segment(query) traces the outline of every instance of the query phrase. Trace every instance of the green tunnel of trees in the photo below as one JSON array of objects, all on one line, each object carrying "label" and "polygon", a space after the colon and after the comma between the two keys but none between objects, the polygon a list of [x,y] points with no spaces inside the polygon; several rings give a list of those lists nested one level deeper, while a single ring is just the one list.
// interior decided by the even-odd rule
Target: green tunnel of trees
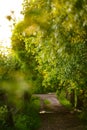
[{"label": "green tunnel of trees", "polygon": [[14,78],[13,74],[17,73],[17,75],[19,70],[23,75],[26,80],[26,81],[32,84],[32,88],[34,92],[39,93],[43,93],[51,91],[52,92],[65,90],[66,94],[66,97],[69,98],[70,102],[72,103],[74,107],[80,108],[84,110],[86,110],[87,106],[87,1],[85,0],[29,0],[24,0],[23,2],[23,6],[22,13],[24,17],[23,20],[18,23],[16,23],[12,32],[11,42],[12,44],[12,50],[14,54],[13,57],[11,54],[8,58],[0,54],[0,65],[1,77],[0,75],[1,80],[14,80]]}]

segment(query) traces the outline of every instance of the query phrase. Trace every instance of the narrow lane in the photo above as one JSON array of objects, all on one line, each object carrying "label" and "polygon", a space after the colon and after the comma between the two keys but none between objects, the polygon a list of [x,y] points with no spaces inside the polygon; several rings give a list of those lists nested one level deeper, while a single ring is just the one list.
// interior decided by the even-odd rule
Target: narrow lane
[{"label": "narrow lane", "polygon": [[[87,126],[83,125],[83,123],[79,120],[75,114],[76,113],[71,113],[71,112],[61,105],[57,98],[55,94],[36,94],[35,96],[39,97],[41,101],[40,115],[42,124],[41,125],[40,129],[38,130],[87,130]],[[46,104],[43,102],[46,100],[47,100],[51,103]]]}]

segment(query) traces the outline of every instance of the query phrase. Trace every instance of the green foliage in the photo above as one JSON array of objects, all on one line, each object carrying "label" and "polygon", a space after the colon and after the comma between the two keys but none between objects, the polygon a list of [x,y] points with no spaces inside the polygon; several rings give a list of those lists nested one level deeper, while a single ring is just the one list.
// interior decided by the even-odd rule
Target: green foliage
[{"label": "green foliage", "polygon": [[[39,125],[38,110],[39,112],[40,103],[39,99],[30,98],[32,99],[28,100],[28,98],[23,99],[22,97],[22,93],[27,89],[29,85],[32,86],[32,92],[45,93],[50,91],[52,92],[58,90],[58,95],[61,103],[67,106],[70,106],[70,103],[66,99],[67,92],[71,97],[74,92],[74,97],[68,100],[74,105],[73,106],[84,111],[80,117],[86,119],[85,117],[87,109],[87,1],[85,0],[79,1],[81,0],[24,0],[23,5],[23,12],[24,18],[22,21],[15,25],[12,34],[12,50],[15,53],[12,53],[8,56],[4,55],[0,52],[0,82],[3,87],[8,91],[8,97],[9,103],[13,103],[10,105],[14,105],[18,111],[14,116],[15,125],[18,130],[24,129],[37,129]],[[1,127],[5,126],[5,119],[7,115],[7,110],[6,106],[1,105],[0,108],[0,121]],[[8,81],[13,81],[9,83],[11,84],[6,84]],[[12,17],[8,17],[9,21]],[[48,104],[48,100],[44,102]],[[4,100],[0,100],[2,101],[4,105]],[[20,101],[20,97],[22,100],[24,101]],[[72,103],[71,99],[73,99],[73,103]]]},{"label": "green foliage", "polygon": [[38,129],[40,125],[40,119],[38,114],[40,107],[40,100],[38,98],[34,97],[32,97],[29,102],[23,104],[26,106],[21,109],[23,109],[22,112],[20,112],[14,116],[15,126],[18,130],[29,130]]},{"label": "green foliage", "polygon": [[66,97],[66,93],[63,89],[58,95],[58,91],[57,93],[58,99],[62,105],[69,109],[73,108],[72,107],[72,104],[70,102]]},{"label": "green foliage", "polygon": [[8,56],[4,55],[1,53],[0,54],[0,81],[3,81],[8,80],[6,81],[14,80],[14,76],[13,75],[16,71],[20,69],[20,65],[21,63],[19,61],[13,54]]},{"label": "green foliage", "polygon": [[[31,95],[30,97],[29,92],[27,92],[27,95],[24,91],[25,95],[21,95],[22,96],[21,98],[20,95],[17,95],[15,96],[19,96],[19,98],[17,97],[17,100],[16,97],[10,95],[8,94],[10,93],[7,93],[5,94],[9,96],[4,98],[6,98],[5,100],[7,101],[3,101],[3,105],[0,104],[1,105],[0,108],[0,128],[1,130],[10,129],[25,130],[29,130],[38,129],[40,125],[40,118],[38,113],[39,113],[40,106],[40,102],[39,98],[33,97],[31,99]],[[9,97],[11,96],[12,99],[10,101]],[[5,95],[4,96],[2,95],[0,95],[1,97],[2,96],[3,99]],[[13,120],[13,125],[10,123],[12,123],[11,120]],[[17,102],[19,102],[19,105],[16,103]],[[20,104],[20,100],[22,100],[21,102]],[[0,101],[1,99],[1,98],[0,96]],[[16,101],[14,102],[15,99]],[[28,96],[29,94],[29,98]],[[6,106],[5,104],[6,102]],[[0,102],[1,104],[1,101]]]},{"label": "green foliage", "polygon": [[32,97],[31,99],[31,103],[30,107],[31,105],[30,109],[30,111],[32,106],[36,111],[40,112],[39,111],[40,107],[40,99],[37,97]]},{"label": "green foliage", "polygon": [[4,129],[2,128],[6,127],[6,121],[8,110],[7,111],[7,106],[5,104],[4,106],[0,106],[0,129]]},{"label": "green foliage", "polygon": [[[72,93],[72,89],[75,93],[74,99],[75,108],[78,103],[76,101],[80,94],[81,89],[86,91],[87,87],[86,85],[87,83],[87,59],[87,10],[86,8],[87,4],[86,0],[81,1],[77,0],[69,0],[71,1],[65,0],[59,0],[61,1],[53,0],[52,1],[46,0],[38,0],[32,1],[24,0],[23,5],[23,9],[22,14],[23,12],[24,17],[23,21],[22,21],[15,26],[13,31],[12,38],[12,45],[13,49],[22,63],[22,69],[24,73],[28,75],[28,80],[32,80],[30,81],[33,82],[40,92],[45,90],[52,90],[56,91],[59,88],[63,89],[63,88],[70,93]],[[85,93],[83,97],[81,94],[81,96],[84,101],[85,102],[86,98]],[[85,103],[84,104],[83,106],[84,108],[85,104]]]},{"label": "green foliage", "polygon": [[39,121],[40,123],[39,117],[35,115],[32,114],[32,115],[18,114],[17,116],[16,114],[14,121],[15,119],[15,126],[17,130],[29,130],[38,129],[38,128],[40,124]]}]

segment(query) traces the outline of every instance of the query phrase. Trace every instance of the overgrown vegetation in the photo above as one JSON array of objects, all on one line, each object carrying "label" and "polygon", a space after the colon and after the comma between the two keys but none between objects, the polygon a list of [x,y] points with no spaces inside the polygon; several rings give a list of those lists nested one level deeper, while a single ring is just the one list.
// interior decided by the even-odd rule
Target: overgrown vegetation
[{"label": "overgrown vegetation", "polygon": [[[58,95],[63,103],[67,105],[67,100],[62,99],[65,94],[66,99],[68,99],[74,108],[82,110],[82,117],[87,120],[85,116],[87,112],[87,8],[87,1],[85,0],[80,1],[78,0],[37,0],[23,0],[23,7],[22,14],[24,15],[24,19],[18,23],[16,23],[13,30],[11,39],[12,45],[12,53],[7,56],[0,53],[0,83],[1,83],[0,87],[6,91],[5,97],[1,96],[2,99],[8,97],[8,101],[3,102],[1,98],[0,101],[1,102],[0,106],[0,117],[4,116],[0,120],[2,123],[0,124],[5,124],[5,118],[7,118],[8,104],[5,103],[9,101],[10,105],[12,109],[18,110],[17,114],[12,116],[14,121],[9,124],[14,122],[17,129],[26,129],[28,128],[33,130],[32,126],[37,126],[32,124],[38,124],[38,119],[34,112],[33,108],[36,109],[39,105],[39,101],[35,99],[33,107],[32,104],[33,100],[31,101],[26,99],[26,93],[25,96],[25,101],[23,104],[22,100],[18,100],[22,97],[24,97],[23,93],[26,91],[30,93],[42,93],[53,92],[57,91]],[[24,112],[32,113],[32,115],[28,115]],[[22,122],[26,122],[23,127]],[[32,110],[28,108],[32,106]],[[7,119],[6,119],[9,123],[11,121]],[[64,89],[64,94],[63,96],[62,93]],[[31,126],[29,127],[29,121]],[[0,91],[2,94],[2,89]]]},{"label": "overgrown vegetation", "polygon": [[72,109],[72,105],[69,100],[68,98],[67,100],[66,93],[63,89],[61,92],[61,93],[56,92],[57,96],[59,100],[62,105],[69,109]]},{"label": "overgrown vegetation", "polygon": [[87,71],[86,67],[87,63],[87,48],[86,43],[87,45],[86,36],[87,33],[86,28],[87,25],[86,20],[87,11],[86,8],[87,3],[85,0],[81,3],[82,5],[78,8],[79,1],[77,0],[71,1],[73,0],[67,1],[62,0],[60,1],[53,0],[51,1],[37,1],[39,0],[32,1],[24,0],[23,5],[23,10],[22,12],[24,16],[24,20],[17,24],[16,25],[13,31],[12,38],[12,45],[13,49],[22,63],[23,68],[25,69],[25,74],[27,70],[28,80],[29,80],[33,81],[33,86],[35,86],[37,92],[42,93],[40,92],[54,91],[65,88],[66,92],[72,95],[73,95],[71,100],[70,101],[74,107],[82,108],[82,109],[86,107],[86,103],[87,99],[86,95]]},{"label": "overgrown vegetation", "polygon": [[7,97],[5,97],[8,93],[4,91],[3,90],[1,94],[0,92],[0,101],[1,101],[1,97],[3,101],[2,102],[3,103],[0,102],[0,129],[3,130],[7,129],[10,130],[8,129],[14,130],[12,129],[21,130],[29,130],[38,129],[40,126],[40,119],[39,115],[40,103],[39,99],[31,97],[28,92],[24,92],[24,96],[23,94],[22,97],[17,99],[16,103],[17,102],[21,102],[19,101],[22,100],[20,106],[19,106],[15,104],[12,103],[14,103],[13,99],[14,100],[13,98],[10,103],[9,99],[9,97],[7,101]]}]

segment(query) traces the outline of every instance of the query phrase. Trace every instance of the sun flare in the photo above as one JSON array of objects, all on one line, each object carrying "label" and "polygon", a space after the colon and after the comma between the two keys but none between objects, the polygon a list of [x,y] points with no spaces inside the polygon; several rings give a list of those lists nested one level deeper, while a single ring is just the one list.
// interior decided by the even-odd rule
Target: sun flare
[{"label": "sun flare", "polygon": [[[0,51],[2,47],[4,48],[8,47],[6,48],[10,48],[11,46],[10,40],[11,34],[11,24],[6,18],[6,16],[11,14],[11,11],[14,11],[15,16],[17,20],[20,20],[22,18],[22,14],[21,16],[20,12],[22,8],[22,1],[24,0],[13,0],[15,1],[11,0],[0,0]],[[2,50],[5,51],[5,49]]]}]

